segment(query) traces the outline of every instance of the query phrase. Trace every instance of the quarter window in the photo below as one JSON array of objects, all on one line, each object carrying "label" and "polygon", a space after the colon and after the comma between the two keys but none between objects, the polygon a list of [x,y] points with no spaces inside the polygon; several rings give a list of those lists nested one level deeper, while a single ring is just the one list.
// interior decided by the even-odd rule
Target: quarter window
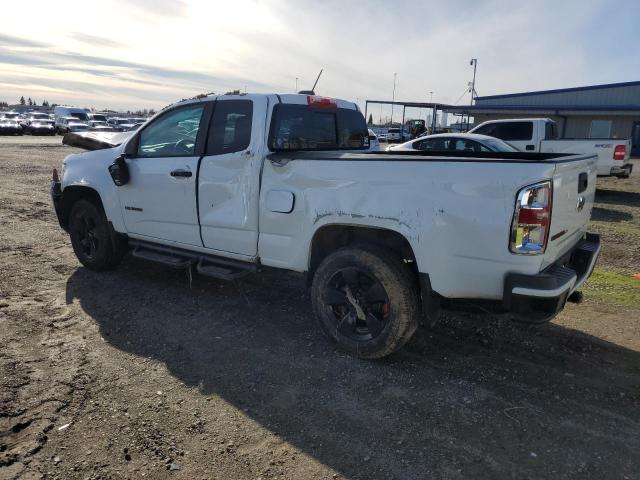
[{"label": "quarter window", "polygon": [[611,120],[592,120],[590,130],[590,138],[609,138],[611,130],[612,122]]},{"label": "quarter window", "polygon": [[195,154],[195,147],[204,105],[200,104],[170,111],[160,117],[146,127],[141,133],[138,148],[138,157],[162,157],[187,156]]},{"label": "quarter window", "polygon": [[241,151],[248,148],[251,138],[253,101],[249,100],[221,100],[216,103],[210,129],[207,150],[207,155],[217,155]]}]

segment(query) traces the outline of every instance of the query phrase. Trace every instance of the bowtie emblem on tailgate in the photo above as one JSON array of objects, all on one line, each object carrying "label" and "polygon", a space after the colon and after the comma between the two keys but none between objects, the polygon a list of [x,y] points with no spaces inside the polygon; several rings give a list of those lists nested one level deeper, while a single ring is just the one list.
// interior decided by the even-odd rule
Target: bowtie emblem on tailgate
[{"label": "bowtie emblem on tailgate", "polygon": [[584,196],[580,196],[578,199],[576,206],[576,212],[580,212],[584,207],[585,203],[585,198]]}]

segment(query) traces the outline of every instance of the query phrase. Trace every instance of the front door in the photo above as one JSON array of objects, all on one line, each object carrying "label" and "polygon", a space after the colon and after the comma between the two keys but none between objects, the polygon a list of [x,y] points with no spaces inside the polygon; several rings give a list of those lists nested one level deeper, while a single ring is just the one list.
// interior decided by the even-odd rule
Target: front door
[{"label": "front door", "polygon": [[638,121],[633,123],[631,139],[632,144],[631,151],[631,155],[636,156],[640,156],[640,122]]},{"label": "front door", "polygon": [[126,160],[130,174],[130,183],[118,188],[120,203],[125,224],[128,233],[146,237],[151,240],[158,239],[189,245],[202,246],[199,229],[196,200],[196,184],[198,161],[202,152],[198,150],[200,146],[201,121],[205,107],[204,102],[179,107],[168,111],[143,128],[131,141],[135,142],[133,153]]}]

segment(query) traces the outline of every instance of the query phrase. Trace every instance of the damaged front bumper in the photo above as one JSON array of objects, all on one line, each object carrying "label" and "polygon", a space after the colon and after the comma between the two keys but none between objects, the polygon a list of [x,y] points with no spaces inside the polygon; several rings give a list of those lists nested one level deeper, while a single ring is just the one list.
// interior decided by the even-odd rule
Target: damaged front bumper
[{"label": "damaged front bumper", "polygon": [[564,307],[568,297],[579,289],[587,278],[591,275],[600,252],[600,236],[593,233],[588,233],[573,248],[557,261],[538,274],[531,275],[512,273],[506,275],[504,286],[503,306],[514,320],[530,323],[544,323],[555,317]]},{"label": "damaged front bumper", "polygon": [[66,230],[67,229],[66,224],[63,220],[61,216],[62,206],[62,201],[63,195],[60,181],[52,180],[50,187],[50,193],[56,216],[61,227]]}]

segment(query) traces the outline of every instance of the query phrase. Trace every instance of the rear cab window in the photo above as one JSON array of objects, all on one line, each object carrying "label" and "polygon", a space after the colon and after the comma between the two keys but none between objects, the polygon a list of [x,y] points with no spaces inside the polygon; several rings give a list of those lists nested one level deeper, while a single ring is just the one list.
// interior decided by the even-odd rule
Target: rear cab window
[{"label": "rear cab window", "polygon": [[281,103],[274,106],[269,138],[269,148],[273,151],[304,150],[360,150],[369,148],[369,133],[363,116],[358,110],[345,108],[316,107],[302,104],[291,104]]}]

